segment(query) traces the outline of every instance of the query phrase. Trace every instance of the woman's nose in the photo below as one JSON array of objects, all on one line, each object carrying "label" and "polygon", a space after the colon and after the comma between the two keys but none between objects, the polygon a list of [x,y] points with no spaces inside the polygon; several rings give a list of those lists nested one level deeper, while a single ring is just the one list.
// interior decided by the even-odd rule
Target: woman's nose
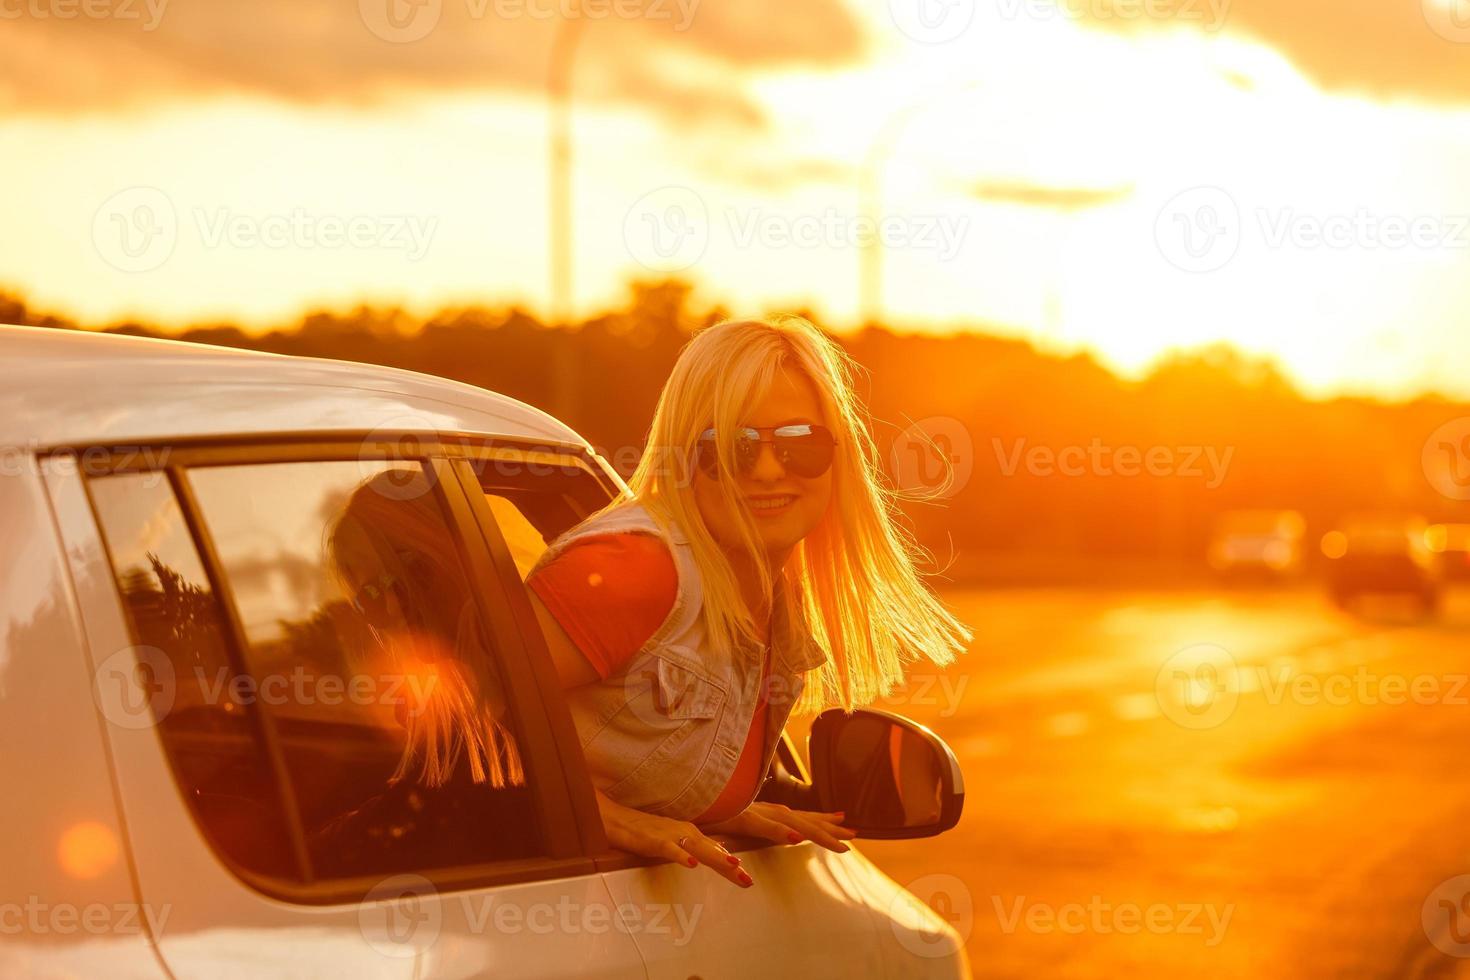
[{"label": "woman's nose", "polygon": [[759,446],[756,460],[751,472],[751,477],[757,480],[768,481],[777,480],[785,477],[785,469],[777,455],[774,446],[768,442],[762,442]]}]

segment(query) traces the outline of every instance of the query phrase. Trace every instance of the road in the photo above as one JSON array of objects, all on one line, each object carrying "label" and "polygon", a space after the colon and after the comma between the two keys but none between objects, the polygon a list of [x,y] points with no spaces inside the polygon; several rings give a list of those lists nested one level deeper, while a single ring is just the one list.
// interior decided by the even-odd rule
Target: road
[{"label": "road", "polygon": [[907,692],[882,704],[933,727],[959,754],[968,788],[964,817],[957,828],[939,839],[860,845],[890,876],[908,885],[962,929],[977,977],[1259,976],[1386,977],[1462,975],[1470,961],[1470,877],[1470,843],[1470,784],[1463,761],[1470,732],[1470,597],[1453,597],[1442,618],[1429,624],[1388,605],[1354,618],[1334,609],[1312,591],[1146,593],[1054,591],[953,591],[944,597],[977,634],[970,652],[943,673],[917,674]]}]

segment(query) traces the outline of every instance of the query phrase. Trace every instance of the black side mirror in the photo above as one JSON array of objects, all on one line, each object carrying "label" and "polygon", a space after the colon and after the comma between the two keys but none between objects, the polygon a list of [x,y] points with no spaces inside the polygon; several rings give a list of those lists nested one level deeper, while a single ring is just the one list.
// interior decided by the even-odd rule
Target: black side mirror
[{"label": "black side mirror", "polygon": [[848,714],[840,709],[828,709],[813,721],[810,737],[812,783],[819,812],[844,811],[844,825],[857,831],[859,837],[874,839],[903,839],[935,836],[955,826],[961,815],[964,797],[963,776],[954,753],[940,737],[926,727],[889,712],[863,708]]}]

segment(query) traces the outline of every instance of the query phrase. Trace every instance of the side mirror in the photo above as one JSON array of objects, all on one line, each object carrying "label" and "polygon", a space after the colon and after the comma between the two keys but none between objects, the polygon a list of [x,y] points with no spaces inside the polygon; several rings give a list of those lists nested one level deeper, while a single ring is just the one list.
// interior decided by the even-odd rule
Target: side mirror
[{"label": "side mirror", "polygon": [[962,775],[956,757],[944,741],[928,728],[889,712],[861,708],[849,714],[840,709],[828,709],[813,721],[810,737],[812,785],[821,812],[844,811],[844,825],[856,831],[859,837],[874,839],[905,839],[935,836],[957,825],[965,799]]}]

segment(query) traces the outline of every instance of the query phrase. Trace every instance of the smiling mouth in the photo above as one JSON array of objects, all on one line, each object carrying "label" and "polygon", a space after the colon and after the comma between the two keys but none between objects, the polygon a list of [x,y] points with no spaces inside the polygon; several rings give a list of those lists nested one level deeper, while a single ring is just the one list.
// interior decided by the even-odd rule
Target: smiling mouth
[{"label": "smiling mouth", "polygon": [[795,495],[787,494],[748,498],[749,505],[755,511],[767,510],[779,510],[789,505],[797,499]]}]

